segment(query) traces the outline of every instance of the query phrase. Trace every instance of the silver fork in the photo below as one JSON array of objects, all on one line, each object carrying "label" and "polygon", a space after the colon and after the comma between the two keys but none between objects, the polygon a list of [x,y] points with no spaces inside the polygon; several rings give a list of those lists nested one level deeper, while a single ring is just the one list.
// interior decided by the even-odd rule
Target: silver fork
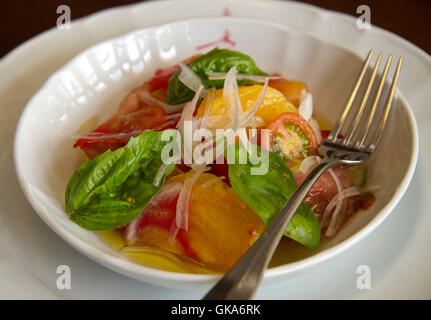
[{"label": "silver fork", "polygon": [[[335,165],[359,163],[366,161],[373,153],[381,140],[388,118],[402,61],[402,56],[398,62],[384,107],[379,116],[376,116],[385,81],[392,59],[391,54],[387,59],[371,108],[367,108],[369,99],[382,57],[382,53],[379,54],[373,69],[361,101],[356,108],[352,107],[367,71],[373,52],[370,50],[344,109],[328,137],[320,147],[319,152],[324,155],[323,159],[310,173],[282,209],[274,218],[265,231],[252,246],[242,257],[206,295],[204,300],[225,299],[251,299],[257,288],[280,240],[290,221],[314,184],[324,172]],[[369,110],[367,122],[362,120],[366,109]],[[377,117],[381,117],[377,129],[374,125]],[[343,128],[347,128],[342,138],[339,136]],[[371,127],[376,129],[372,132]]]}]

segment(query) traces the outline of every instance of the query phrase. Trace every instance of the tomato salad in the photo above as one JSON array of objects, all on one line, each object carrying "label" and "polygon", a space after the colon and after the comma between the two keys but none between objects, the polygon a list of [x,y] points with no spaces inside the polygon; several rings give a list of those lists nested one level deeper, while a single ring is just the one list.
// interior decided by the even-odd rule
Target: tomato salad
[{"label": "tomato salad", "polygon": [[[164,269],[182,272],[226,272],[254,242],[292,194],[310,170],[322,160],[317,149],[329,132],[320,130],[318,121],[313,116],[313,98],[306,83],[290,80],[278,74],[269,74],[259,69],[251,57],[236,51],[216,48],[203,55],[196,55],[170,68],[158,70],[150,80],[137,87],[124,97],[117,111],[111,118],[77,140],[74,147],[84,152],[88,158],[75,172],[69,180],[65,196],[66,208],[72,220],[87,230],[98,231],[111,246],[133,259]],[[285,236],[311,252],[319,246],[321,239],[333,237],[348,219],[361,209],[367,209],[376,201],[371,192],[376,188],[367,184],[367,167],[360,165],[339,165],[328,171],[317,181],[286,230]],[[207,129],[213,132],[218,129],[246,129],[257,153],[268,150],[268,169],[263,175],[249,174],[254,165],[250,159],[227,164],[225,151],[233,146],[233,155],[239,158],[240,142],[228,145],[208,164],[188,163],[182,158],[175,162],[166,164],[162,160],[161,154],[169,141],[162,138],[163,134],[177,132],[183,140],[185,120],[190,120],[196,128]],[[193,144],[202,146],[204,141]]]}]

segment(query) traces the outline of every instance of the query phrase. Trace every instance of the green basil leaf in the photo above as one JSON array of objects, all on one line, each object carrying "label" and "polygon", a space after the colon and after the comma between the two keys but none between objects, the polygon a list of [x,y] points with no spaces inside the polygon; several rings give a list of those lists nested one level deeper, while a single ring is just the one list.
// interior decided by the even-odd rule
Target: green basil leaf
[{"label": "green basil leaf", "polygon": [[84,228],[90,230],[110,230],[136,219],[145,207],[160,190],[166,177],[173,171],[175,164],[169,165],[160,185],[156,187],[153,182],[158,170],[162,165],[161,155],[163,148],[171,141],[161,141],[162,132],[148,131],[139,136],[131,139],[125,147],[112,151],[107,151],[92,160],[86,160],[81,167],[77,169],[70,179],[66,191],[65,201],[66,205],[66,212],[72,212],[70,218]]},{"label": "green basil leaf", "polygon": [[[267,74],[259,69],[251,57],[239,52],[226,49],[221,49],[215,48],[206,54],[196,59],[187,65],[193,72],[199,76],[205,88],[209,88],[213,87],[218,88],[223,88],[224,80],[209,80],[206,73],[219,72],[228,72],[234,65],[240,74],[267,75]],[[190,100],[194,97],[194,92],[183,84],[178,78],[180,71],[178,71],[170,78],[167,95],[167,101],[172,104],[179,104]],[[255,82],[248,80],[238,80],[238,85],[252,84]]]},{"label": "green basil leaf", "polygon": [[[268,152],[268,166],[265,174],[257,175],[251,174],[251,168],[257,168],[262,164],[252,164],[250,160],[251,156],[249,154],[247,163],[240,165],[240,155],[241,149],[245,150],[243,146],[238,144],[233,144],[228,147],[228,152],[235,153],[235,164],[229,164],[229,170],[228,174],[232,187],[241,199],[268,224],[281,209],[297,188],[297,184],[290,170],[285,164],[281,157],[272,152]],[[312,249],[316,249],[320,241],[320,225],[317,218],[304,202],[299,208],[286,229],[285,235],[302,244]],[[262,155],[260,146],[256,146],[256,156]]]}]

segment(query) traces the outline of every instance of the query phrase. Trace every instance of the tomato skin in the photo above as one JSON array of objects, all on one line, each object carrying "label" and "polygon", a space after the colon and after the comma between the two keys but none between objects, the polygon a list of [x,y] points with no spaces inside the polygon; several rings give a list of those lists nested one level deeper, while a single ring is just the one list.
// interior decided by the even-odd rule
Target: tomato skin
[{"label": "tomato skin", "polygon": [[318,143],[317,138],[311,125],[302,117],[298,114],[291,112],[285,112],[272,121],[267,127],[269,131],[269,136],[262,139],[262,146],[271,151],[273,151],[273,140],[275,135],[281,135],[282,137],[286,135],[286,125],[291,124],[299,128],[305,135],[309,142],[307,154],[310,155],[316,155],[317,153]]},{"label": "tomato skin", "polygon": [[330,133],[330,130],[321,130],[322,142],[326,140],[328,137]]},{"label": "tomato skin", "polygon": [[168,88],[168,86],[169,80],[172,75],[179,70],[179,65],[176,65],[169,68],[156,70],[156,71],[154,75],[149,82],[151,86],[151,90],[155,91],[160,89],[167,88]]},{"label": "tomato skin", "polygon": [[[306,198],[305,202],[313,211],[321,224],[322,231],[325,231],[328,226],[328,220],[325,224],[322,218],[326,208],[330,202],[338,193],[338,188],[334,178],[328,170],[316,181]],[[360,165],[343,165],[345,164],[336,166],[331,169],[333,174],[337,176],[342,185],[343,189],[354,187],[362,187],[366,182],[366,178],[367,172],[366,168]],[[370,192],[346,198],[343,203],[344,207],[343,208],[344,216],[342,224],[344,223],[360,209],[367,210],[375,202],[375,198]],[[302,173],[298,171],[294,173],[294,177],[298,184],[302,183],[307,175],[307,173]]]}]

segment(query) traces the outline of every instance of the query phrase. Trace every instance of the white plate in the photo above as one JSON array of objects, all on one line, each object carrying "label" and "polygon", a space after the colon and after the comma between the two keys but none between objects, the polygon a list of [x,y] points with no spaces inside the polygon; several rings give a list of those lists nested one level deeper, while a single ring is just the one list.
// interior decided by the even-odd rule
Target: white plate
[{"label": "white plate", "polygon": [[[28,103],[19,121],[14,145],[16,168],[20,184],[27,198],[40,216],[53,230],[74,247],[92,259],[122,274],[151,283],[179,289],[209,289],[218,277],[213,275],[180,274],[152,269],[136,264],[105,245],[94,233],[82,229],[69,219],[64,211],[64,191],[72,173],[82,161],[72,147],[73,142],[71,138],[83,124],[96,117],[104,119],[114,111],[126,93],[152,76],[155,70],[169,66],[199,52],[197,48],[203,44],[222,38],[226,29],[235,43],[235,49],[251,55],[259,67],[271,73],[278,72],[307,83],[313,95],[315,111],[314,116],[331,125],[341,110],[364,59],[350,51],[322,40],[308,33],[296,31],[281,25],[259,20],[227,17],[218,18],[190,19],[157,27],[138,30],[120,37],[102,42],[81,53],[53,75]],[[262,284],[271,283],[296,276],[313,266],[345,250],[366,236],[384,220],[399,201],[411,180],[417,160],[417,128],[410,108],[400,94],[396,94],[386,133],[376,154],[368,164],[370,168],[371,183],[382,186],[376,193],[377,201],[368,211],[359,213],[333,238],[318,249],[314,255],[305,259],[267,270]],[[398,155],[399,163],[393,163],[393,154]],[[264,38],[255,39],[257,34],[265,34]],[[40,148],[39,141],[44,141],[44,147]]]},{"label": "white plate", "polygon": [[[429,100],[429,76],[431,68],[429,57],[418,49],[394,36],[376,28],[365,33],[355,29],[355,20],[345,16],[294,3],[222,1],[212,2],[205,6],[197,6],[198,1],[189,1],[169,10],[172,4],[165,2],[140,5],[111,10],[75,23],[67,35],[58,31],[51,31],[17,50],[2,61],[2,75],[8,75],[8,81],[2,81],[1,141],[3,146],[9,146],[19,112],[25,102],[43,82],[49,74],[75,54],[90,44],[146,25],[191,16],[221,14],[227,4],[233,15],[245,15],[279,21],[300,29],[314,31],[333,41],[341,42],[363,55],[370,46],[406,56],[406,63],[400,83],[400,87],[410,101],[418,119],[421,137],[430,137],[430,118],[424,103]],[[416,177],[403,200],[387,221],[373,234],[361,243],[342,255],[328,261],[316,271],[278,285],[262,289],[258,293],[257,298],[306,298],[363,297],[430,297],[430,261],[426,252],[430,237],[426,226],[430,224],[430,217],[426,215],[425,196],[430,190],[429,180],[430,176],[429,168],[420,165],[425,160],[430,160],[429,151],[423,149]],[[5,297],[51,297],[55,295],[70,297],[146,297],[161,298],[180,297],[184,298],[199,297],[199,294],[180,293],[135,283],[96,266],[70,249],[34,216],[17,187],[10,160],[10,150],[6,147],[2,153],[1,218],[12,238],[11,244],[48,288],[41,292],[41,286],[35,286],[33,293],[20,293],[18,288],[26,288],[29,282],[19,283],[13,287],[7,279],[13,279],[15,260],[1,264],[2,274],[11,274],[9,278],[1,278],[8,290],[0,294]],[[55,287],[56,276],[55,271],[58,264],[70,264],[73,273],[72,290],[60,292]],[[373,273],[372,290],[361,292],[356,289],[356,267],[361,264],[369,264]],[[0,254],[12,259],[9,246],[4,247]],[[416,269],[414,278],[405,276],[412,266]],[[45,49],[45,55],[35,56],[31,53]],[[46,50],[52,43],[56,43],[55,50]],[[33,57],[30,65],[29,54]]]}]

